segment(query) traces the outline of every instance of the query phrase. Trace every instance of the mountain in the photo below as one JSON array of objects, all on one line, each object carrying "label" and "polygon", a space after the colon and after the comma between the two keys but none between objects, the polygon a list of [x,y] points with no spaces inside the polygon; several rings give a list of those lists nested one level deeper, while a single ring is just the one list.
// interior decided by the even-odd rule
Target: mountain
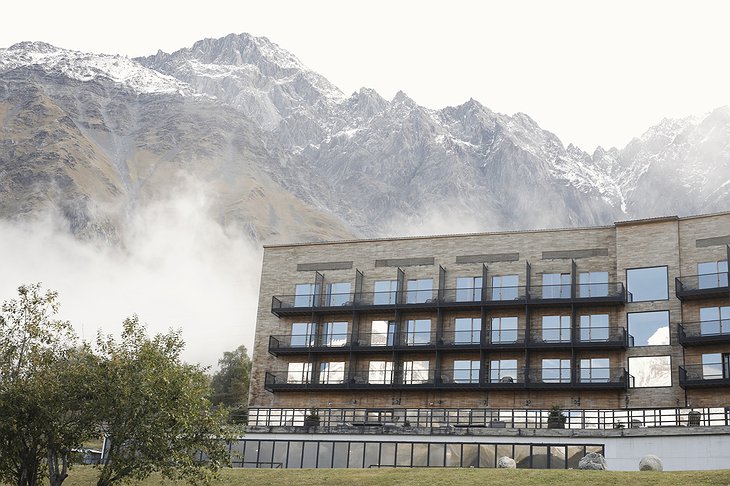
[{"label": "mountain", "polygon": [[563,142],[525,114],[506,115],[493,112],[473,99],[458,106],[435,110],[422,107],[401,91],[389,101],[367,87],[347,96],[321,75],[308,69],[292,54],[263,37],[231,34],[223,38],[198,40],[192,47],[135,59],[111,55],[79,53],[40,43],[22,43],[0,50],[0,218],[21,218],[49,208],[61,214],[78,236],[120,240],[129,214],[190,184],[203,187],[212,199],[212,210],[217,220],[243,229],[255,242],[313,240],[428,232],[470,231],[602,224],[626,218],[727,210],[730,199],[730,107],[720,108],[705,117],[663,121],[621,149],[599,147],[591,154]]}]

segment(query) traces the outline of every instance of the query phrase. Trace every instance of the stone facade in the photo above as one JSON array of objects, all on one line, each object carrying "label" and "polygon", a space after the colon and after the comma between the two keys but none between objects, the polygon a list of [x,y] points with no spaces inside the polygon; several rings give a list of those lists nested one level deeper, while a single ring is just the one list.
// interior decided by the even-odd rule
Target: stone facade
[{"label": "stone facade", "polygon": [[[730,213],[702,216],[621,222],[605,227],[370,240],[267,246],[264,251],[250,392],[250,407],[312,408],[369,407],[533,408],[542,410],[556,404],[564,408],[631,408],[697,406],[726,406],[730,401],[730,386],[680,387],[679,366],[702,364],[702,354],[730,352],[730,340],[685,347],[678,340],[680,324],[699,321],[701,307],[730,305],[727,294],[680,300],[675,293],[675,279],[698,275],[697,263],[726,260],[730,238]],[[431,319],[433,340],[452,332],[456,317],[482,318],[482,341],[488,333],[492,317],[518,317],[520,335],[539,332],[543,316],[569,315],[573,337],[578,335],[581,315],[608,314],[610,328],[627,329],[627,313],[669,311],[669,344],[599,348],[563,346],[538,348],[519,346],[509,349],[480,346],[468,350],[404,349],[386,353],[379,349],[354,353],[301,353],[275,356],[269,353],[269,336],[290,335],[293,323],[312,321],[320,334],[323,322],[348,321],[348,336],[369,332],[372,320],[397,321],[401,333],[407,319]],[[356,272],[362,272],[362,295],[373,294],[375,281],[396,280],[401,270],[407,279],[432,279],[434,298],[438,295],[439,281],[446,290],[456,288],[456,277],[481,277],[486,266],[488,289],[493,276],[518,275],[518,286],[541,287],[543,274],[571,274],[572,282],[578,283],[578,274],[586,272],[608,272],[608,281],[628,287],[627,270],[651,267],[666,267],[668,298],[641,302],[593,303],[589,300],[578,305],[568,301],[505,307],[488,303],[467,309],[443,308],[437,306],[388,308],[368,307],[320,310],[308,316],[272,313],[272,297],[294,295],[296,284],[314,283],[317,271],[324,277],[323,284],[349,282],[351,292],[356,293]],[[290,362],[312,362],[313,370],[323,361],[345,361],[347,377],[357,371],[367,373],[369,360],[392,360],[397,364],[407,360],[428,360],[430,370],[451,369],[455,360],[479,360],[482,381],[488,378],[490,361],[516,359],[518,367],[539,371],[543,359],[570,359],[572,380],[578,380],[578,362],[593,358],[608,358],[611,368],[626,368],[631,375],[630,359],[650,356],[669,357],[671,364],[671,383],[665,386],[593,389],[577,386],[511,389],[507,390],[433,387],[426,389],[350,389],[346,387],[273,391],[265,389],[265,373],[286,370]],[[448,375],[434,378],[449,381]]]}]

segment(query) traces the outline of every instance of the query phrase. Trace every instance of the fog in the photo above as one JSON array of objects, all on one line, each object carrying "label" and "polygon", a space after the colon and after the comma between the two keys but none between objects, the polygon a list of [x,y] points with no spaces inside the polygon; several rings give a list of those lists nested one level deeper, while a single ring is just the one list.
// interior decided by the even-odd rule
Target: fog
[{"label": "fog", "polygon": [[176,193],[186,195],[153,204],[133,214],[125,227],[121,248],[74,238],[52,214],[45,214],[30,222],[0,221],[0,300],[4,301],[17,296],[17,286],[41,281],[44,288],[59,291],[60,317],[71,321],[79,336],[93,341],[99,328],[106,333],[119,333],[124,318],[136,313],[152,334],[175,328],[182,329],[186,347],[183,357],[186,361],[214,367],[224,352],[245,343],[250,353],[254,334],[262,251],[245,236],[231,228],[224,228],[210,216],[210,201],[201,191],[185,190]]}]

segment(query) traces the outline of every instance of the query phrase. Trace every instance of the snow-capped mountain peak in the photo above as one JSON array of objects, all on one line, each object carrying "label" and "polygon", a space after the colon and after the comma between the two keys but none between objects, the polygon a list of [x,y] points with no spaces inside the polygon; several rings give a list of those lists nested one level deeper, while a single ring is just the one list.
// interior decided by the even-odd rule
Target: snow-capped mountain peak
[{"label": "snow-capped mountain peak", "polygon": [[191,94],[192,90],[187,84],[174,78],[144,67],[139,63],[124,56],[114,55],[85,53],[77,51],[58,48],[50,44],[42,42],[22,42],[5,49],[0,49],[0,74],[19,68],[28,67],[40,69],[50,74],[60,74],[69,78],[84,82],[100,79],[106,79],[127,87],[136,93],[168,93]]}]

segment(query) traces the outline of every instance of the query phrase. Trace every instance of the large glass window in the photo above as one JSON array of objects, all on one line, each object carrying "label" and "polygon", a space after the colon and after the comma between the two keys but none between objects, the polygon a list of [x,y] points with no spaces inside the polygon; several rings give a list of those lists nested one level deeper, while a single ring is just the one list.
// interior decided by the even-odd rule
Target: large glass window
[{"label": "large glass window", "polygon": [[453,378],[455,383],[479,383],[480,360],[454,360]]},{"label": "large glass window", "polygon": [[407,281],[407,303],[425,303],[433,298],[433,284],[432,279],[415,279]]},{"label": "large glass window", "polygon": [[345,362],[322,362],[320,365],[320,371],[319,382],[323,384],[340,384],[344,383],[345,369]]},{"label": "large glass window", "polygon": [[633,378],[633,387],[639,388],[644,387],[656,387],[671,386],[671,356],[647,356],[643,357],[628,357],[629,373]]},{"label": "large glass window", "polygon": [[571,339],[571,327],[570,316],[542,316],[542,339],[546,342],[569,342]]},{"label": "large glass window", "polygon": [[352,300],[350,292],[350,282],[343,282],[341,283],[332,283],[327,285],[327,295],[328,299],[327,302],[329,306],[340,306],[352,304]]},{"label": "large glass window", "polygon": [[406,341],[406,345],[426,345],[431,343],[431,320],[427,319],[413,319],[407,320]]},{"label": "large glass window", "polygon": [[542,291],[542,297],[545,299],[556,299],[558,298],[563,299],[571,297],[571,275],[568,273],[557,273],[555,274],[543,274],[542,278],[543,282]]},{"label": "large glass window", "polygon": [[503,276],[492,276],[492,300],[514,300],[518,298],[518,275],[507,275]]},{"label": "large glass window", "polygon": [[314,323],[309,322],[305,323],[292,323],[291,341],[290,343],[291,347],[311,347],[314,343]]},{"label": "large glass window", "polygon": [[542,381],[545,383],[570,383],[571,377],[570,359],[542,359]]},{"label": "large glass window", "polygon": [[370,344],[373,346],[394,346],[394,341],[396,329],[396,323],[393,321],[375,320],[372,321],[371,334],[371,339]]},{"label": "large glass window", "polygon": [[403,384],[421,384],[429,382],[429,360],[419,360],[417,361],[405,361],[403,364]]},{"label": "large glass window", "polygon": [[728,263],[725,259],[721,261],[698,263],[698,286],[700,289],[711,288],[724,287],[728,286]]},{"label": "large glass window", "polygon": [[580,381],[584,383],[604,383],[609,382],[610,376],[609,358],[593,358],[589,359],[580,359]]},{"label": "large glass window", "polygon": [[368,383],[373,384],[392,384],[393,378],[393,361],[369,361],[368,379]]},{"label": "large glass window", "polygon": [[608,272],[583,272],[579,274],[579,297],[602,297],[608,295]]},{"label": "large glass window", "polygon": [[289,363],[287,373],[287,383],[292,384],[301,384],[310,383],[311,379],[312,363]]},{"label": "large glass window", "polygon": [[490,360],[490,382],[495,383],[512,383],[517,381],[517,359],[501,359],[499,360]]},{"label": "large glass window", "polygon": [[702,373],[703,379],[719,379],[728,378],[726,362],[727,360],[727,355],[725,355],[726,360],[723,360],[723,354],[720,353],[702,354]]},{"label": "large glass window", "polygon": [[605,341],[609,340],[609,316],[606,314],[598,314],[596,315],[586,315],[580,316],[580,338],[582,342]]},{"label": "large glass window", "polygon": [[348,332],[347,334],[348,326],[348,322],[329,322],[324,324],[324,329],[325,331],[323,345],[334,347],[345,346],[347,342]]},{"label": "large glass window", "polygon": [[311,307],[315,305],[316,297],[319,292],[319,285],[313,284],[295,284],[295,292],[294,307]]},{"label": "large glass window", "polygon": [[476,344],[480,343],[481,319],[479,318],[456,318],[454,324],[454,344]]},{"label": "large glass window", "polygon": [[631,302],[636,302],[668,299],[668,270],[666,266],[660,266],[658,267],[652,267],[632,269],[627,269],[627,289],[630,294]]},{"label": "large glass window", "polygon": [[700,308],[700,329],[701,335],[707,335],[730,334],[730,306],[724,306],[720,307],[706,307]]},{"label": "large glass window", "polygon": [[389,305],[396,304],[397,288],[397,280],[386,280],[382,281],[376,281],[374,284],[374,293],[373,304],[378,305]]},{"label": "large glass window", "polygon": [[477,301],[481,301],[482,285],[482,277],[457,277],[456,282],[457,287],[456,292],[456,301],[462,302]]},{"label": "large glass window", "polygon": [[628,313],[628,330],[630,337],[631,345],[636,346],[643,346],[666,345],[670,345],[669,320],[669,311],[655,311],[651,312]]},{"label": "large glass window", "polygon": [[518,335],[518,317],[497,317],[492,318],[491,337],[491,343],[513,343],[517,341]]}]

